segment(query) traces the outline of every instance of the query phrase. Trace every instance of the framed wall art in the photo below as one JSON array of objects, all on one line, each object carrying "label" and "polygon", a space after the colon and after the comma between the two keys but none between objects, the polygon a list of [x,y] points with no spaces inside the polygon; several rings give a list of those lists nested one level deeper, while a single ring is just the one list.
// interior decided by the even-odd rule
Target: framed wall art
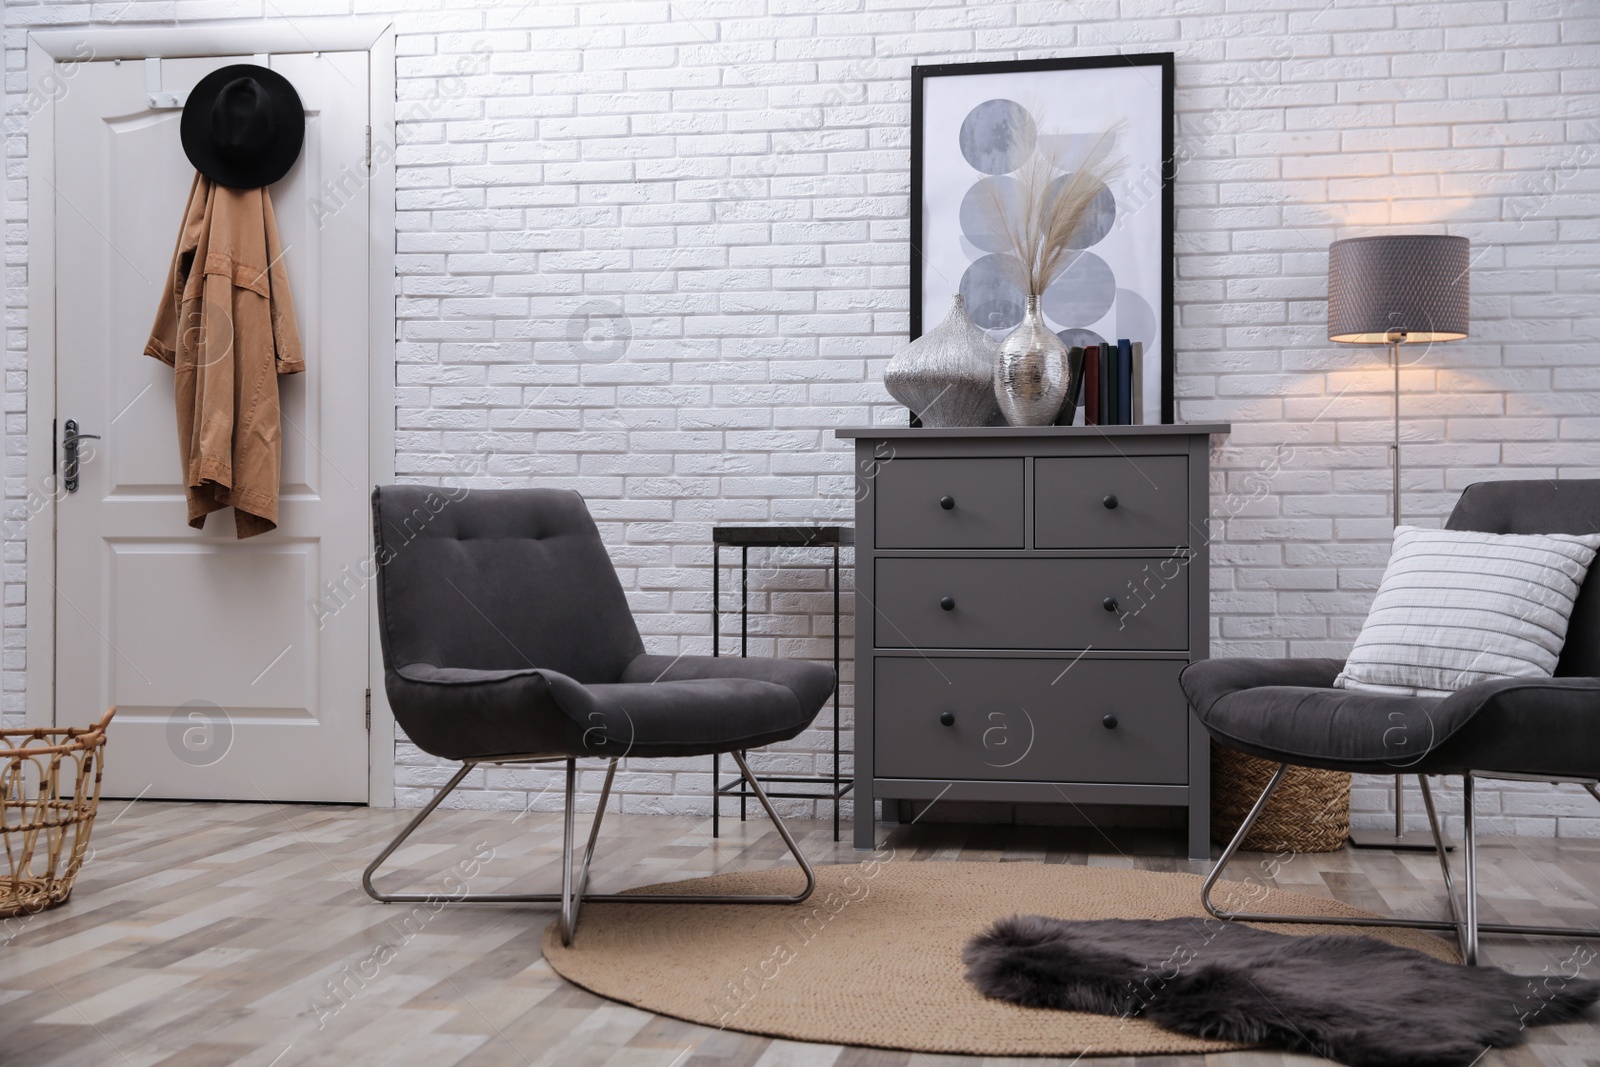
[{"label": "framed wall art", "polygon": [[1172,337],[1173,255],[1173,53],[1155,53],[912,67],[910,326],[912,339],[943,319],[958,292],[973,320],[998,340],[1023,320],[1026,299],[1005,259],[1005,246],[986,219],[984,202],[1022,170],[1036,154],[1067,161],[1104,149],[1116,162],[1115,170],[1073,233],[1062,267],[1040,297],[1045,322],[1069,347],[1137,342],[1143,346],[1141,405],[1134,422],[1174,422]]}]

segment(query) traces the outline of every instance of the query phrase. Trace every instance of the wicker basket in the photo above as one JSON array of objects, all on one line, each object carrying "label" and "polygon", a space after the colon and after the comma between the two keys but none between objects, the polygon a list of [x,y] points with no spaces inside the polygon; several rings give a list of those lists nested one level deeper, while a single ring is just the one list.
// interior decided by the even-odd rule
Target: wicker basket
[{"label": "wicker basket", "polygon": [[[1241,846],[1248,851],[1310,853],[1334,851],[1342,847],[1349,835],[1349,808],[1351,777],[1348,773],[1292,766]],[[1212,743],[1211,822],[1213,841],[1224,845],[1233,837],[1276,770],[1276,764]]]},{"label": "wicker basket", "polygon": [[106,729],[114,713],[114,708],[92,727],[0,731],[0,831],[8,867],[0,873],[0,918],[33,913],[65,903],[86,855],[99,797]]}]

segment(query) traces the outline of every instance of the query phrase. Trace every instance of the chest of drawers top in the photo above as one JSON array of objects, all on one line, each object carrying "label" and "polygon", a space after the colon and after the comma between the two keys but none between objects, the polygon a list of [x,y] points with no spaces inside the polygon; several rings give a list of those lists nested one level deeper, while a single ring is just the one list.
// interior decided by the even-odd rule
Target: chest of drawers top
[{"label": "chest of drawers top", "polygon": [[1101,426],[1004,426],[962,427],[935,429],[899,426],[837,428],[834,435],[841,439],[972,439],[1036,441],[1043,439],[1103,439],[1224,434],[1231,432],[1231,423],[1178,423]]}]

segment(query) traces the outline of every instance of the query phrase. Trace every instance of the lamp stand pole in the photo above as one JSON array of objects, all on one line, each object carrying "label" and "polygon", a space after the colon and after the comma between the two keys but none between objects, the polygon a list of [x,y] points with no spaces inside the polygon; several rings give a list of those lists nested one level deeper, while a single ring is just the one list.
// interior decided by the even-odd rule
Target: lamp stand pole
[{"label": "lamp stand pole", "polygon": [[1392,506],[1393,526],[1397,528],[1401,520],[1401,478],[1400,429],[1400,345],[1404,339],[1403,333],[1399,338],[1392,337],[1397,331],[1392,331],[1389,343],[1393,376],[1394,395],[1393,406],[1393,440],[1390,448],[1393,477],[1393,499]]},{"label": "lamp stand pole", "polygon": [[[1352,847],[1433,852],[1436,848],[1432,834],[1422,830],[1407,832],[1404,828],[1404,774],[1395,774],[1394,779],[1394,831],[1352,829],[1349,840]],[[1401,520],[1400,379],[1400,346],[1406,339],[1405,331],[1393,330],[1386,338],[1390,351],[1394,388],[1393,415],[1393,440],[1389,447],[1393,474],[1392,505],[1393,525],[1397,528]],[[1452,847],[1446,842],[1446,850]]]}]

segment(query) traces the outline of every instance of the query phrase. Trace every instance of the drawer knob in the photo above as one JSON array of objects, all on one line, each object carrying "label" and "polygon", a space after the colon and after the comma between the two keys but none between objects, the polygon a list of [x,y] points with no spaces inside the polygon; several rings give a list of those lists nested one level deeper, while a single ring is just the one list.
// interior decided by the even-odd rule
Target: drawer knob
[{"label": "drawer knob", "polygon": [[1118,609],[1118,603],[1115,597],[1108,596],[1103,600],[1102,605],[1105,611],[1115,613]]},{"label": "drawer knob", "polygon": [[947,727],[952,726],[956,720],[953,712],[945,711],[940,714],[939,720],[941,724]]},{"label": "drawer knob", "polygon": [[1106,714],[1102,720],[1102,724],[1107,730],[1115,729],[1118,724],[1118,718],[1113,714]]},{"label": "drawer knob", "polygon": [[1109,510],[1116,509],[1119,503],[1118,498],[1113,494],[1107,494],[1102,501],[1104,507]]},{"label": "drawer knob", "polygon": [[953,611],[955,607],[955,602],[953,598],[947,595],[941,598],[940,605],[944,611]]},{"label": "drawer knob", "polygon": [[939,501],[941,508],[945,510],[952,510],[955,506],[955,501],[953,497],[949,495],[942,495]]}]

